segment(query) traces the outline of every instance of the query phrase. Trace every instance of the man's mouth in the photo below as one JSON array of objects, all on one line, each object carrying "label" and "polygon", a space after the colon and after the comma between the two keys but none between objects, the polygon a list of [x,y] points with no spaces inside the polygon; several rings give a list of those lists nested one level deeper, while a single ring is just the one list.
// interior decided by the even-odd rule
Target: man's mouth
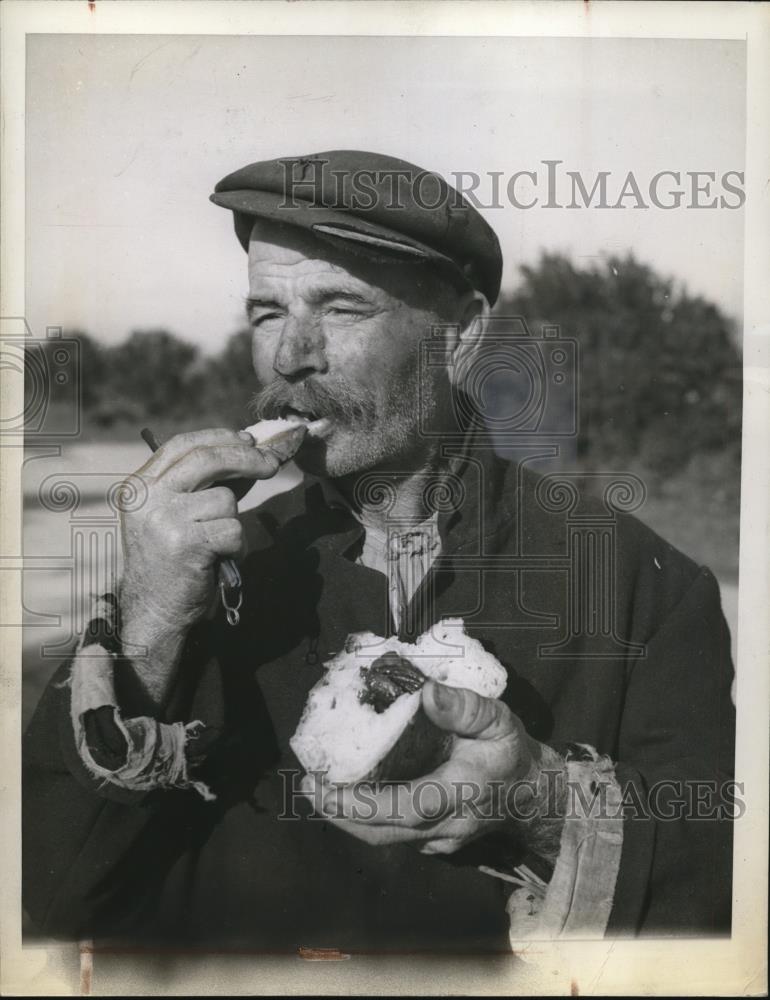
[{"label": "man's mouth", "polygon": [[280,416],[283,419],[299,423],[303,423],[307,426],[309,435],[315,437],[323,437],[331,426],[331,422],[330,418],[323,416],[319,416],[316,412],[298,409],[288,405],[281,407]]},{"label": "man's mouth", "polygon": [[284,405],[280,411],[280,418],[282,419],[299,421],[307,423],[312,422],[318,418],[318,414],[311,411],[298,409],[288,405]]}]

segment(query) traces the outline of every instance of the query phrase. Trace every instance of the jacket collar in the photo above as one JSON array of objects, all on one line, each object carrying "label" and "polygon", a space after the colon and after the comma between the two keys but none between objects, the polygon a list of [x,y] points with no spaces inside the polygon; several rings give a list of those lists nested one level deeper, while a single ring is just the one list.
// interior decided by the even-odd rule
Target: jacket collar
[{"label": "jacket collar", "polygon": [[[467,549],[478,549],[483,539],[493,536],[516,516],[516,497],[512,482],[514,466],[497,456],[486,432],[475,432],[473,438],[441,445],[442,456],[447,462],[449,474],[445,481],[436,484],[433,500],[438,513],[438,527],[444,555]],[[355,517],[349,505],[331,480],[305,476],[305,503],[308,516],[333,513],[337,529],[330,534],[321,530],[317,541],[336,553],[349,556],[358,550],[363,542],[364,528]]]}]

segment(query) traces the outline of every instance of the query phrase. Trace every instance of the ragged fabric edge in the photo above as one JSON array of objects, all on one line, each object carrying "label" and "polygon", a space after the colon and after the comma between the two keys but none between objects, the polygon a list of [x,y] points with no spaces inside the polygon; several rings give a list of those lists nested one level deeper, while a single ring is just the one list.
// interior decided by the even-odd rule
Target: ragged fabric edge
[{"label": "ragged fabric edge", "polygon": [[[570,790],[569,808],[564,820],[559,852],[551,879],[543,897],[524,886],[518,886],[510,895],[507,907],[510,920],[510,939],[512,944],[522,940],[579,937],[601,938],[605,934],[611,912],[620,864],[623,840],[622,794],[612,761],[586,745],[581,745],[592,757],[587,761],[566,761],[567,785]],[[587,814],[582,808],[584,802],[590,804]]]},{"label": "ragged fabric edge", "polygon": [[[116,603],[103,597],[95,602],[94,613],[85,635],[80,640],[74,656],[68,680],[71,689],[70,714],[78,754],[89,773],[104,784],[110,784],[133,791],[147,791],[157,788],[193,789],[207,801],[214,801],[217,797],[203,781],[191,779],[187,767],[186,748],[189,740],[194,739],[204,724],[200,719],[189,723],[163,723],[146,716],[123,719],[116,699],[114,677],[117,654],[103,643],[89,638],[103,630],[115,630]],[[126,763],[116,770],[105,769],[94,760],[88,747],[83,717],[87,711],[107,706],[112,709],[114,722],[125,738],[128,748]]]}]

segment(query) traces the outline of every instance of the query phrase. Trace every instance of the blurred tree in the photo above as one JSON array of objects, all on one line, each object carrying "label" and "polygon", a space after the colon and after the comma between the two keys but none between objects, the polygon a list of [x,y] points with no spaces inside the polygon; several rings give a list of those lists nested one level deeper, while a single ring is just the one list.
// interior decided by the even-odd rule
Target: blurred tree
[{"label": "blurred tree", "polygon": [[[579,396],[579,454],[590,463],[636,461],[664,478],[678,471],[694,455],[727,450],[739,457],[741,420],[741,363],[728,320],[713,304],[689,294],[632,257],[615,257],[581,268],[562,254],[545,254],[535,266],[521,267],[522,284],[514,294],[503,295],[494,312],[500,317],[523,316],[534,338],[540,336],[543,319],[560,327],[562,337],[575,337],[582,353],[577,389]],[[202,355],[198,348],[165,330],[134,331],[123,343],[107,348],[81,330],[66,333],[79,339],[84,404],[93,422],[106,426],[158,417],[177,428],[222,425],[241,427],[251,420],[248,404],[256,388],[251,357],[251,330],[233,332],[218,355]],[[514,406],[515,385],[499,390],[492,405]]]},{"label": "blurred tree", "polygon": [[195,398],[192,375],[199,353],[197,347],[164,330],[132,331],[125,342],[106,350],[109,369],[109,383],[115,397],[138,403],[148,416],[169,416],[184,415],[194,410],[200,401]]},{"label": "blurred tree", "polygon": [[[611,256],[602,263],[580,268],[562,254],[544,254],[535,267],[521,267],[523,282],[515,294],[504,297],[494,311],[500,315],[548,318],[548,322],[560,325],[562,337],[576,337],[582,353],[579,380],[580,453],[598,461],[616,461],[637,456],[653,470],[667,476],[696,452],[740,446],[741,403],[740,358],[732,339],[730,323],[714,305],[690,295],[633,258]],[[531,323],[531,332],[538,337],[541,328]]]},{"label": "blurred tree", "polygon": [[[81,397],[83,405],[87,409],[97,404],[103,397],[107,388],[107,372],[108,368],[105,349],[96,339],[82,331],[78,330],[67,333],[68,337],[78,340],[80,347],[79,353]],[[49,353],[56,341],[47,341],[47,348]]]},{"label": "blurred tree", "polygon": [[207,358],[203,375],[204,383],[202,390],[207,410],[218,415],[218,419],[225,425],[242,427],[254,420],[247,406],[256,389],[251,350],[252,330],[247,328],[231,335],[220,353],[212,358]]}]

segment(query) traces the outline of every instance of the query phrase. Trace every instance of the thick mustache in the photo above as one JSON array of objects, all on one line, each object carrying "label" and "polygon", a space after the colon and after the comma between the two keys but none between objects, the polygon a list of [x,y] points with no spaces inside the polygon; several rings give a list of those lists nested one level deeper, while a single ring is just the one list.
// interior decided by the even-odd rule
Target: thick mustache
[{"label": "thick mustache", "polygon": [[348,384],[337,380],[332,389],[308,379],[294,385],[281,378],[276,378],[252,397],[249,407],[258,419],[275,419],[281,416],[287,407],[314,414],[317,418],[328,417],[347,422],[360,422],[374,417],[374,400],[364,396]]}]

